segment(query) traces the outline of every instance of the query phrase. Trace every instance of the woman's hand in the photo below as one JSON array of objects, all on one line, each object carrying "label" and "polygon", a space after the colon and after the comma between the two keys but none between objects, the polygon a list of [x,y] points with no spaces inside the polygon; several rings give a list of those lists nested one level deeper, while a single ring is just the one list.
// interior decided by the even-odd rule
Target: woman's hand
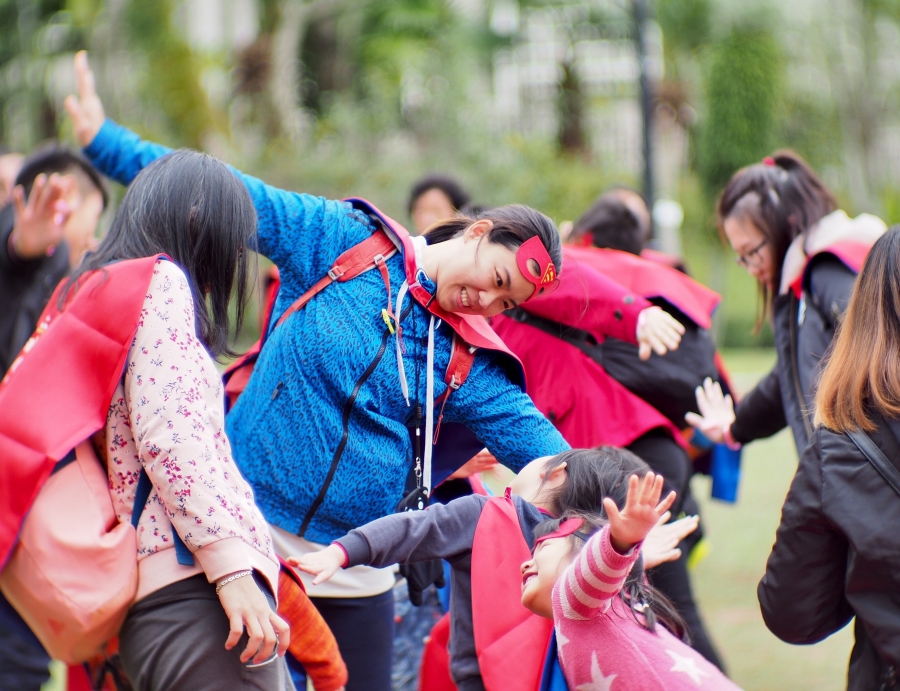
[{"label": "woman's hand", "polygon": [[497,467],[498,462],[495,456],[488,450],[484,449],[474,456],[456,471],[447,479],[464,479],[481,472],[485,472],[490,471]]},{"label": "woman's hand", "polygon": [[653,351],[661,356],[666,354],[669,350],[677,350],[685,330],[684,326],[673,317],[657,306],[653,306],[641,311],[638,318],[637,335],[640,359],[647,360]]},{"label": "woman's hand", "polygon": [[673,490],[663,501],[659,501],[663,485],[663,477],[650,471],[640,481],[636,475],[629,477],[629,482],[625,508],[620,512],[612,498],[604,498],[603,503],[609,521],[612,545],[620,554],[626,554],[637,544],[642,542],[671,506],[677,495]]},{"label": "woman's hand", "polygon": [[714,443],[724,443],[726,439],[726,434],[735,419],[734,405],[731,395],[724,395],[719,383],[706,378],[702,387],[697,387],[695,392],[700,415],[690,412],[685,415],[686,422],[699,430]]},{"label": "woman's hand", "polygon": [[65,98],[64,106],[73,123],[75,135],[81,147],[87,147],[94,139],[105,121],[105,115],[102,103],[96,92],[94,76],[88,65],[87,54],[84,50],[75,53],[74,64],[78,96],[70,95]]},{"label": "woman's hand", "polygon": [[287,650],[290,642],[290,629],[287,623],[271,609],[266,598],[252,577],[243,577],[230,582],[220,589],[218,596],[230,623],[230,632],[225,644],[227,650],[233,649],[238,643],[245,628],[250,639],[240,658],[242,663],[246,663],[252,659],[253,664],[258,664],[268,661],[276,651],[279,656],[283,656]]},{"label": "woman's hand", "polygon": [[33,259],[43,256],[63,240],[65,224],[72,212],[65,200],[75,185],[75,180],[71,176],[55,173],[49,176],[41,174],[36,177],[26,204],[23,186],[16,186],[13,191],[14,215],[14,227],[9,240],[13,252],[21,259]]},{"label": "woman's hand", "polygon": [[336,544],[332,544],[323,550],[306,554],[299,557],[291,557],[287,560],[290,565],[314,576],[313,585],[317,585],[328,580],[340,569],[346,564],[346,555],[343,549]]},{"label": "woman's hand", "polygon": [[688,535],[695,531],[699,524],[699,516],[688,516],[671,523],[666,522],[671,518],[671,514],[668,510],[648,534],[642,546],[642,552],[645,569],[652,568],[666,562],[677,560],[681,555],[681,551],[678,547],[679,543]]}]

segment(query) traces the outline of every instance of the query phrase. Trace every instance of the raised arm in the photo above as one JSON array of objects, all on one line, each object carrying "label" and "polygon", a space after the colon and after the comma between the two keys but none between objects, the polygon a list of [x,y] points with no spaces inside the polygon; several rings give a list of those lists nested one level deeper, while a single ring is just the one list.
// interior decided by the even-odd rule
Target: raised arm
[{"label": "raised arm", "polygon": [[612,600],[621,590],[640,552],[643,541],[674,501],[676,493],[672,492],[660,502],[663,485],[663,477],[649,472],[640,480],[634,475],[630,476],[625,508],[620,511],[615,503],[608,497],[602,501],[609,518],[609,524],[592,536],[574,561],[566,570],[554,588],[554,597],[558,599],[563,616],[570,619],[590,619],[601,615],[608,611]]},{"label": "raised arm", "polygon": [[[349,217],[345,203],[274,188],[258,179],[235,170],[247,187],[257,212],[258,220],[258,251],[279,266],[284,284],[301,292],[324,275],[333,260],[346,248],[343,235],[356,221]],[[81,51],[74,57],[78,96],[70,95],[65,99],[65,107],[73,122],[75,132],[85,154],[96,168],[109,177],[125,185],[129,184],[145,166],[172,150],[167,147],[143,140],[132,132],[106,118],[85,53]]]}]

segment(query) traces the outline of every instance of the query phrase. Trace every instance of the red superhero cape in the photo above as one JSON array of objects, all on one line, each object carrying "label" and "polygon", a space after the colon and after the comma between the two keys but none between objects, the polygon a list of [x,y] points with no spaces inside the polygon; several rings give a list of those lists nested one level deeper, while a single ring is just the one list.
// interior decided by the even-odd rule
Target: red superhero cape
[{"label": "red superhero cape", "polygon": [[[569,444],[577,448],[589,448],[604,444],[626,446],[650,430],[666,428],[679,443],[683,443],[680,431],[661,413],[610,376],[603,367],[574,346],[529,324],[520,322],[501,314],[491,321],[494,329],[524,364],[529,383],[529,394],[538,409],[551,420]],[[588,331],[600,342],[621,326],[620,315],[606,317],[597,307],[607,301],[607,295],[597,295],[597,291],[620,290],[624,296],[628,290],[611,282],[611,278],[587,261],[581,261],[579,252],[589,251],[565,246],[564,257],[568,269],[562,274],[559,289],[526,307],[527,311]],[[642,307],[649,307],[650,303],[632,293],[628,299]]]},{"label": "red superhero cape", "polygon": [[682,312],[701,328],[708,330],[711,326],[711,316],[721,300],[721,296],[674,268],[620,250],[580,247],[566,247],[566,259],[584,262],[592,266],[630,290],[647,299],[656,298],[664,299]]},{"label": "red superhero cape", "polygon": [[834,243],[808,256],[806,265],[798,277],[790,286],[796,297],[800,298],[808,276],[809,267],[814,257],[826,254],[832,255],[838,259],[856,274],[860,272],[870,249],[872,244],[847,240]]},{"label": "red superhero cape", "polygon": [[472,550],[472,603],[474,634],[480,670],[486,691],[537,691],[540,684],[545,655],[553,627],[552,621],[532,613],[521,604],[521,564],[532,557],[522,532],[514,504],[508,489],[504,498],[494,497],[487,501],[477,524]]},{"label": "red superhero cape", "polygon": [[157,257],[117,262],[81,278],[77,291],[70,296],[62,313],[58,308],[58,300],[63,284],[57,288],[40,318],[37,329],[14,362],[0,386],[0,564],[4,564],[14,545],[23,519],[56,463],[78,444],[104,426],[111,398],[122,375],[128,352],[141,316],[141,310]]}]

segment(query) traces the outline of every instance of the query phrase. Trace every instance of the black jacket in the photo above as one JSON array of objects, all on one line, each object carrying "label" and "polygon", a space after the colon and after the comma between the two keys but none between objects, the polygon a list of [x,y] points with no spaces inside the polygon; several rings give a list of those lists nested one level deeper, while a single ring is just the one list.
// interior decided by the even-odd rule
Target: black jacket
[{"label": "black jacket", "polygon": [[59,245],[53,255],[34,260],[20,261],[9,254],[9,239],[14,223],[14,207],[10,204],[0,209],[0,379],[3,376],[22,347],[34,331],[37,322],[53,291],[61,279],[69,273],[69,251],[65,244]]},{"label": "black jacket", "polygon": [[[758,594],[762,614],[769,629],[782,640],[795,644],[816,643],[842,628],[855,616],[856,643],[850,657],[848,691],[871,691],[892,686],[881,685],[890,665],[900,668],[900,498],[847,436],[818,427],[801,459],[783,508],[781,522]],[[875,415],[878,430],[868,435],[891,461],[900,468],[900,420],[887,421]]]},{"label": "black jacket", "polygon": [[799,301],[792,292],[777,296],[773,303],[773,322],[777,360],[775,367],[741,402],[736,411],[736,419],[730,428],[735,441],[744,443],[773,435],[790,424],[799,454],[807,447],[812,430],[812,405],[815,393],[815,383],[821,370],[822,360],[833,338],[837,321],[847,306],[857,274],[833,255],[823,254],[813,258],[806,272],[802,297]]}]

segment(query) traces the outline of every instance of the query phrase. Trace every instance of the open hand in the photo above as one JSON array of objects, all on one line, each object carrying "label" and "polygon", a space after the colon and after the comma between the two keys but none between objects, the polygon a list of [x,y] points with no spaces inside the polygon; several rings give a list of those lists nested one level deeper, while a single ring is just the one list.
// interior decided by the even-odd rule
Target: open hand
[{"label": "open hand", "polygon": [[75,136],[81,146],[86,147],[92,142],[105,121],[105,115],[102,103],[96,92],[94,76],[88,64],[87,53],[83,50],[76,53],[74,60],[74,65],[78,95],[68,95],[64,101],[64,106],[73,123]]},{"label": "open hand", "polygon": [[723,443],[725,439],[725,433],[735,420],[734,404],[731,395],[724,395],[720,384],[707,377],[704,382],[702,387],[697,387],[695,392],[700,415],[690,412],[685,415],[686,422],[699,430],[714,443]]},{"label": "open hand", "polygon": [[602,501],[609,520],[612,546],[620,553],[627,554],[636,544],[641,543],[675,501],[676,494],[673,490],[667,497],[660,502],[663,483],[663,477],[650,471],[641,480],[635,475],[630,476],[625,508],[620,512],[614,501],[608,497]]},{"label": "open hand", "polygon": [[643,310],[639,315],[637,333],[640,360],[647,360],[653,351],[661,356],[666,354],[669,350],[676,350],[679,346],[681,338],[685,331],[684,326],[673,317],[656,305]]},{"label": "open hand", "polygon": [[71,176],[55,173],[49,176],[41,174],[36,177],[26,203],[24,190],[21,185],[14,188],[13,192],[14,214],[14,226],[10,241],[14,252],[20,259],[34,259],[45,255],[63,240],[65,224],[71,214],[71,210],[65,200],[76,184]]},{"label": "open hand", "polygon": [[342,548],[333,544],[323,550],[306,554],[299,557],[289,557],[287,560],[290,565],[304,572],[314,575],[313,586],[328,580],[341,568],[345,565],[346,555]]},{"label": "open hand", "polygon": [[218,596],[229,621],[230,629],[224,648],[230,650],[238,644],[245,627],[249,638],[248,643],[240,658],[243,664],[251,660],[255,664],[266,662],[276,653],[282,657],[290,645],[290,629],[288,624],[271,609],[265,596],[251,577],[237,578],[220,589]]},{"label": "open hand", "polygon": [[699,516],[688,516],[670,523],[671,513],[667,511],[662,516],[656,526],[649,532],[642,545],[642,552],[645,569],[652,568],[666,562],[677,560],[681,555],[681,551],[678,547],[679,543],[688,535],[695,531],[699,524]]}]

